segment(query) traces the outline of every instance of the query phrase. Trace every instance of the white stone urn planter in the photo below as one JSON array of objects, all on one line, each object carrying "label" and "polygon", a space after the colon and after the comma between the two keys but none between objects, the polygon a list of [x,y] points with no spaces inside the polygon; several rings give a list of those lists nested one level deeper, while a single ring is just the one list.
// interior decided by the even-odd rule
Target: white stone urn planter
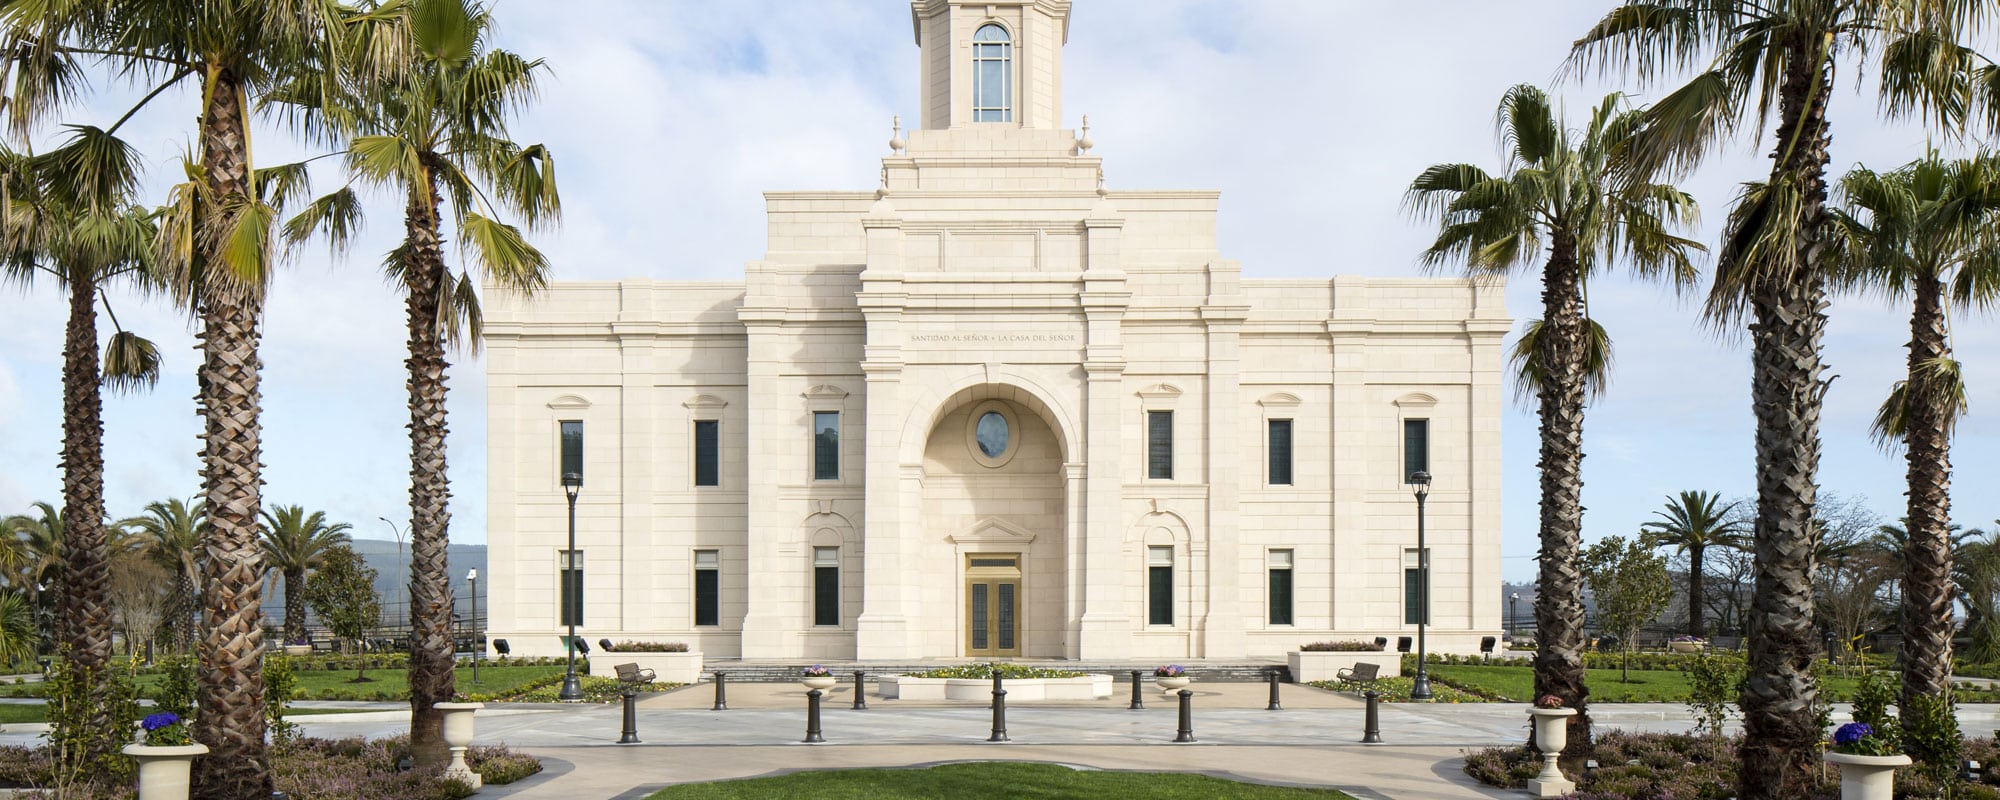
[{"label": "white stone urn planter", "polygon": [[470,769],[465,759],[467,749],[473,741],[475,730],[474,721],[476,712],[484,707],[484,703],[463,703],[442,702],[434,704],[434,708],[444,713],[443,737],[450,750],[451,760],[444,772],[445,777],[455,778],[468,784],[476,791],[483,787],[483,780],[479,774]]},{"label": "white stone urn planter", "polygon": [[209,751],[205,745],[195,743],[190,745],[160,746],[140,744],[126,745],[121,752],[138,759],[139,800],[188,800],[190,793],[192,759]]},{"label": "white stone urn planter", "polygon": [[1839,766],[1841,778],[1841,800],[1892,800],[1894,773],[1896,768],[1910,765],[1913,761],[1906,755],[1873,756],[1828,752],[1822,756],[1826,762]]},{"label": "white stone urn planter", "polygon": [[1569,718],[1578,714],[1574,708],[1531,708],[1529,712],[1534,726],[1536,748],[1543,753],[1544,765],[1541,773],[1527,783],[1530,795],[1541,798],[1555,798],[1575,792],[1577,785],[1564,776],[1557,763],[1558,757],[1567,744],[1567,727]]},{"label": "white stone urn planter", "polygon": [[810,676],[802,678],[801,683],[809,690],[818,690],[824,692],[833,688],[838,683],[838,678],[831,675],[825,676]]},{"label": "white stone urn planter", "polygon": [[1185,688],[1190,684],[1192,679],[1186,676],[1176,677],[1169,677],[1155,676],[1156,685],[1162,689],[1164,693],[1173,693]]}]

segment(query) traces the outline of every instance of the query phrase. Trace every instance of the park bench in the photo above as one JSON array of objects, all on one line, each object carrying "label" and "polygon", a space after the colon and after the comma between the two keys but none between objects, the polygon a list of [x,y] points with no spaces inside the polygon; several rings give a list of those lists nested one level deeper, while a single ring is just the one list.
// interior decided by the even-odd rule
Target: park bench
[{"label": "park bench", "polygon": [[621,691],[634,691],[643,686],[653,683],[656,679],[655,672],[650,669],[641,669],[636,662],[615,665],[614,670]]},{"label": "park bench", "polygon": [[1336,679],[1341,690],[1358,690],[1371,688],[1378,679],[1379,665],[1374,663],[1361,662],[1350,668],[1337,670]]}]

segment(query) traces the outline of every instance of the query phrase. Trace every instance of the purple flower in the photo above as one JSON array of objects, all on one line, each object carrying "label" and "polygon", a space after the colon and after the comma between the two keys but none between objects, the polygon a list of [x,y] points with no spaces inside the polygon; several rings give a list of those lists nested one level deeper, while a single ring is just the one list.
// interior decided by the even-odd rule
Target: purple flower
[{"label": "purple flower", "polygon": [[176,724],[181,721],[177,714],[170,712],[160,712],[146,716],[142,721],[141,725],[144,730],[150,732]]},{"label": "purple flower", "polygon": [[1866,723],[1852,722],[1840,726],[1833,735],[1833,744],[1842,746],[1851,745],[1875,733],[1874,729]]}]

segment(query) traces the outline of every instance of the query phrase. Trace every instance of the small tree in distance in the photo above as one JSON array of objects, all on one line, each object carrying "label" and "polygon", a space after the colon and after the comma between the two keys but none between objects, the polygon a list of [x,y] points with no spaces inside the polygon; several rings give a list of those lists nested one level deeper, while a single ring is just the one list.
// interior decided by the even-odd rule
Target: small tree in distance
[{"label": "small tree in distance", "polygon": [[[357,644],[367,630],[379,624],[380,601],[373,589],[377,571],[368,567],[350,547],[343,545],[327,551],[322,562],[306,583],[306,602],[338,638],[349,640]],[[357,676],[352,682],[365,682],[366,658],[361,658]]]},{"label": "small tree in distance", "polygon": [[1584,577],[1594,595],[1602,627],[1608,628],[1618,636],[1621,648],[1621,682],[1629,682],[1629,656],[1634,639],[1643,625],[1659,616],[1671,603],[1673,590],[1667,569],[1667,558],[1656,553],[1650,542],[1611,535],[1584,552],[1583,565]]}]

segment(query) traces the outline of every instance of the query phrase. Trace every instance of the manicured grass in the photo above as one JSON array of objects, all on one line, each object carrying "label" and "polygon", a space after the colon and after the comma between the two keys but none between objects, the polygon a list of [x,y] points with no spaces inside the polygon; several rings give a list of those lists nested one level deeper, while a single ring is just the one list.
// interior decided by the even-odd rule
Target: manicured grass
[{"label": "manicured grass", "polygon": [[[364,683],[353,683],[357,670],[342,670],[302,670],[295,672],[298,689],[297,700],[335,700],[396,701],[408,699],[407,669],[368,669],[366,675],[370,680]],[[509,694],[537,681],[550,679],[563,674],[563,666],[507,666],[485,665],[479,669],[480,684],[472,684],[472,671],[468,666],[456,669],[456,682],[459,693],[488,695]],[[0,697],[43,697],[45,689],[41,683],[0,685]],[[164,676],[157,674],[138,675],[137,680],[142,696],[153,697]]]},{"label": "manicured grass", "polygon": [[1005,797],[1056,800],[1067,798],[1154,798],[1158,800],[1209,800],[1213,798],[1249,798],[1253,800],[1285,800],[1311,798],[1354,800],[1350,795],[1332,790],[1277,787],[1243,783],[1192,774],[1079,771],[1055,765],[1023,763],[950,764],[926,769],[881,769],[805,772],[778,777],[673,786],[649,796],[646,800],[710,800],[808,797],[819,800],[941,800],[945,798]]},{"label": "manicured grass", "polygon": [[[1690,687],[1686,674],[1678,670],[1631,670],[1629,683],[1621,679],[1621,671],[1616,669],[1589,669],[1586,676],[1592,702],[1686,702],[1690,696]],[[1533,668],[1528,666],[1459,666],[1431,665],[1428,671],[1433,680],[1443,682],[1504,702],[1529,702],[1533,692]],[[1851,698],[1857,683],[1856,679],[1841,677],[1826,677],[1820,687],[1835,701],[1844,701]]]}]

